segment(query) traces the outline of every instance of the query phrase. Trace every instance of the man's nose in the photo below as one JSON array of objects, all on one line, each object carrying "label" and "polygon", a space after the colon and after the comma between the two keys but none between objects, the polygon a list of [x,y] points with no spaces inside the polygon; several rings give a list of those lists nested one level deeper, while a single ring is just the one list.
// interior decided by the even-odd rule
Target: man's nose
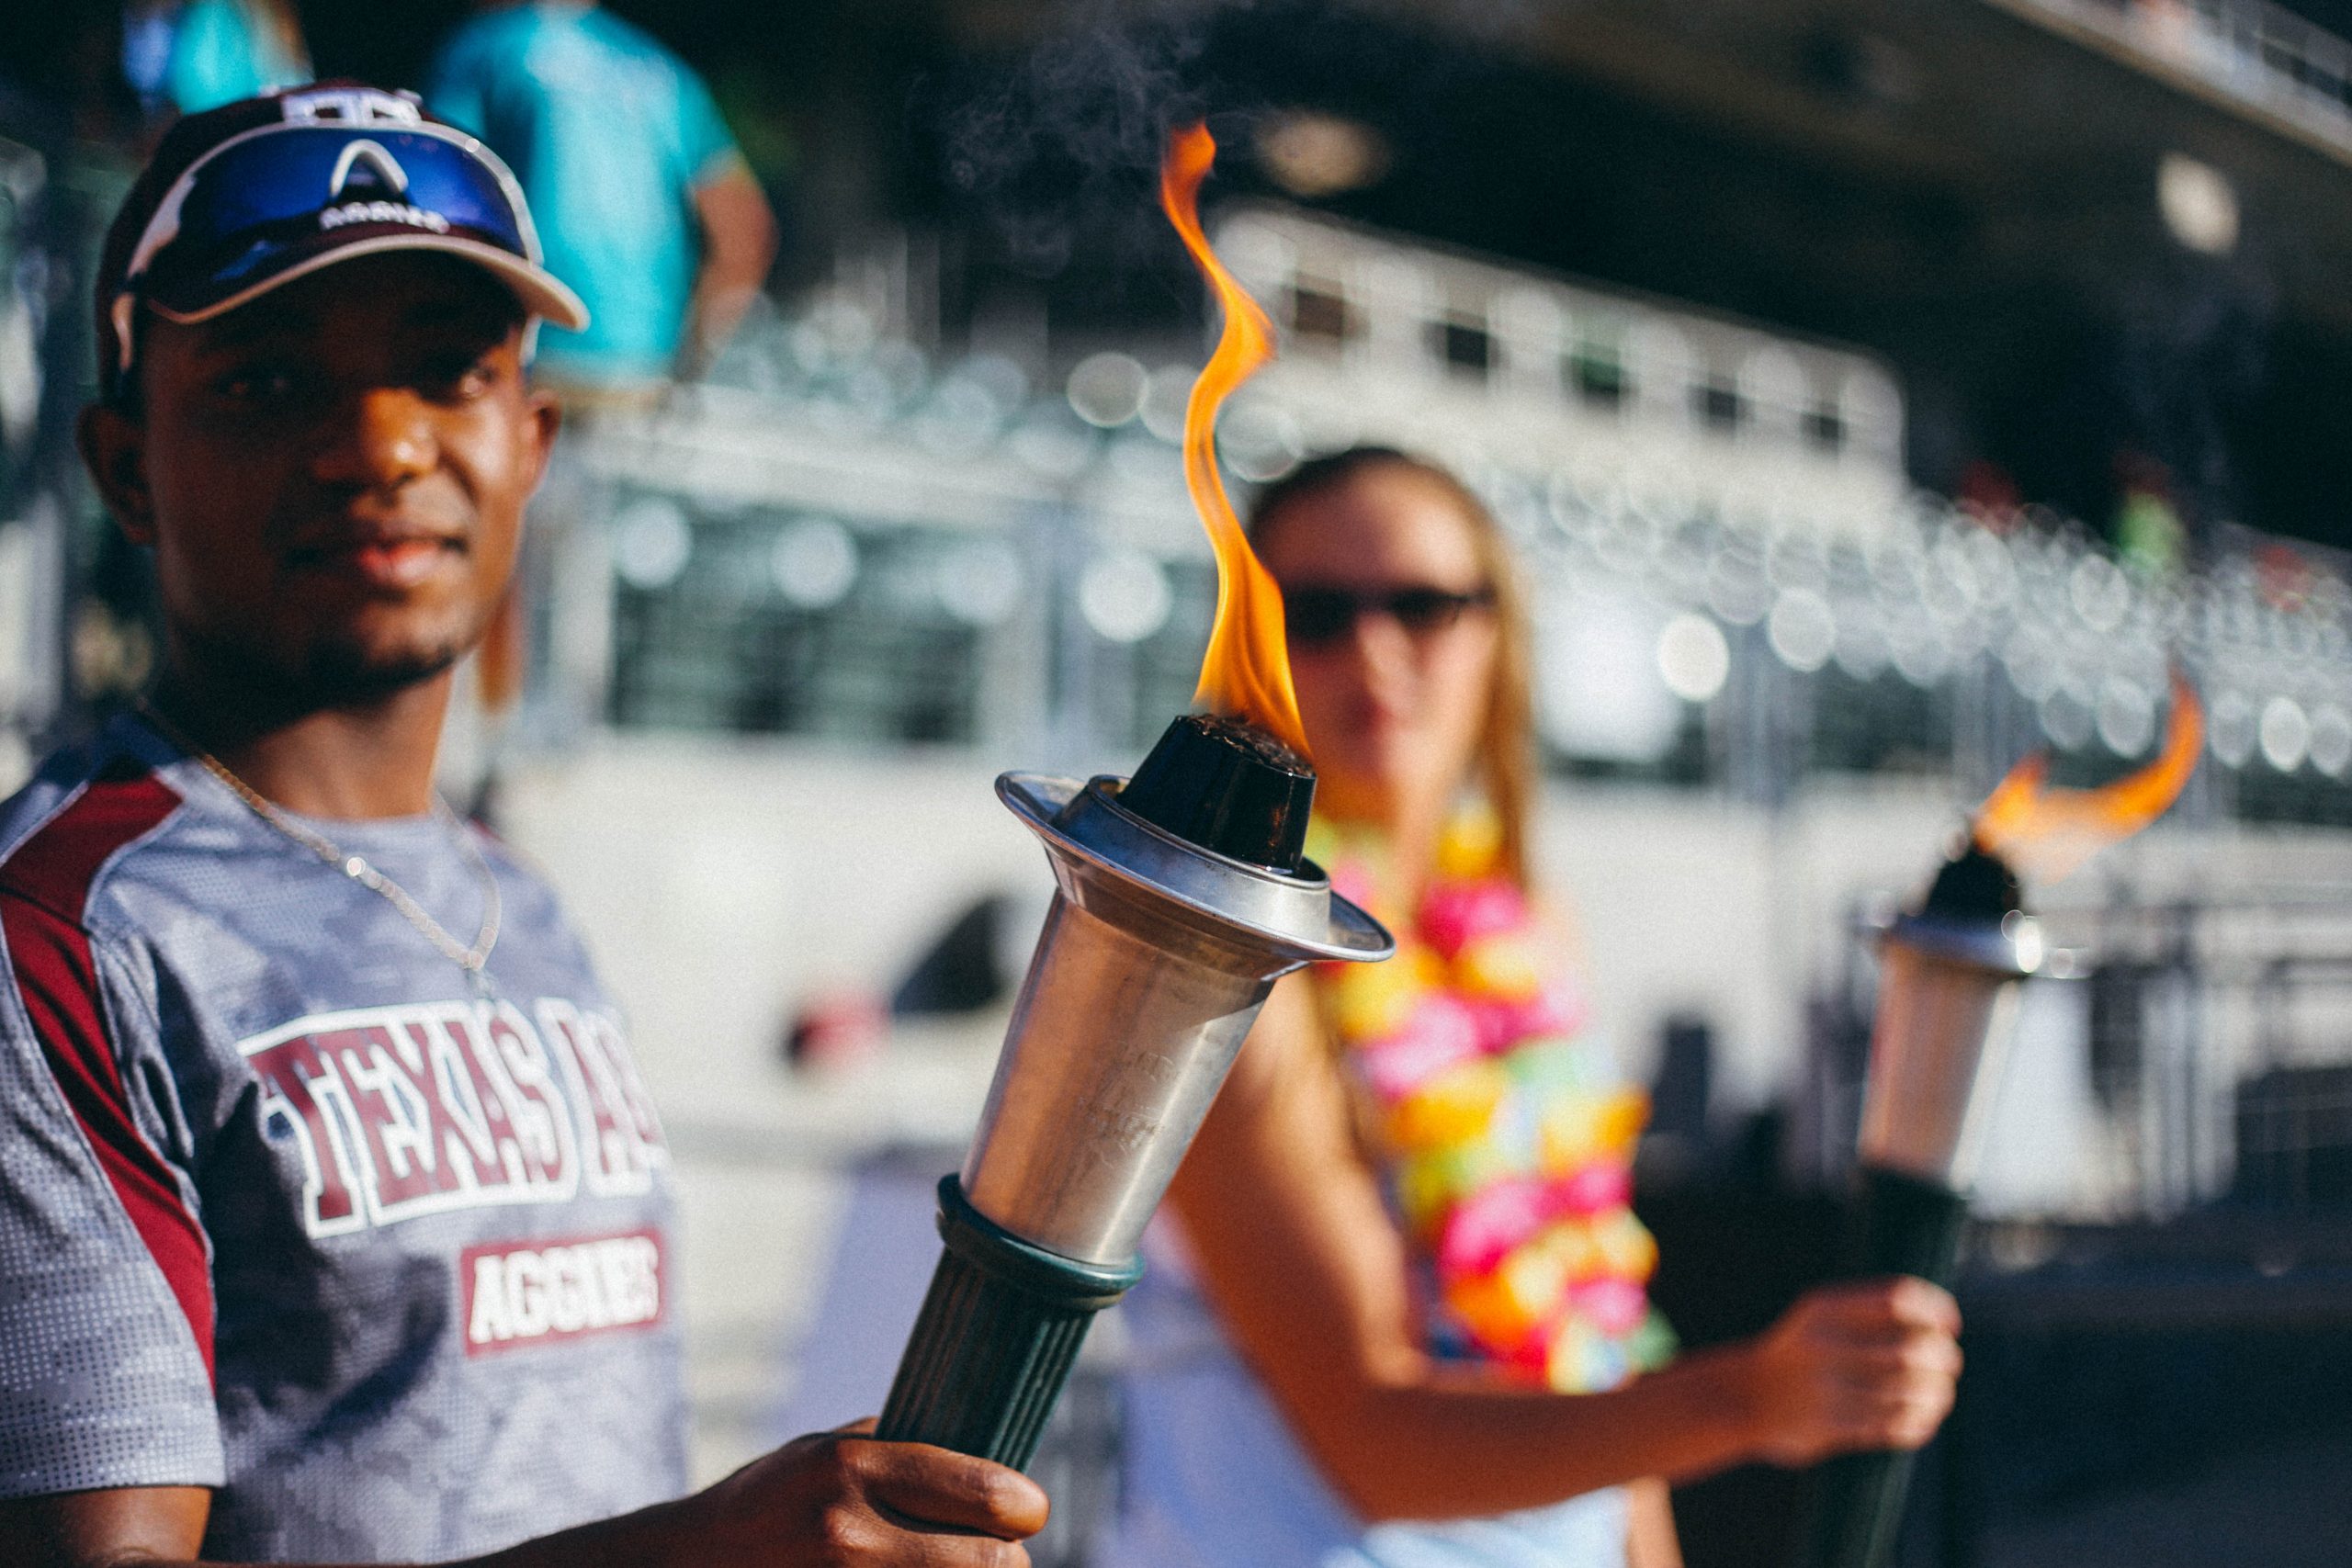
[{"label": "man's nose", "polygon": [[323,483],[363,490],[395,490],[432,470],[437,460],[438,444],[425,401],[408,389],[390,387],[367,389],[352,398],[313,462],[313,476]]}]

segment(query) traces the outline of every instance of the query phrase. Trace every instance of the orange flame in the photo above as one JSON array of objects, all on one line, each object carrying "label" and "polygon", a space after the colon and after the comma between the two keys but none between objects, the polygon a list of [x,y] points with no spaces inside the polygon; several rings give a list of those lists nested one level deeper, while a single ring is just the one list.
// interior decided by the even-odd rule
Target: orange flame
[{"label": "orange flame", "polygon": [[2005,860],[2022,875],[2045,883],[2063,880],[2104,847],[2135,834],[2164,813],[2183,790],[2198,763],[2204,734],[2203,714],[2196,694],[2177,671],[2172,676],[2172,701],[2165,746],[2152,764],[2095,790],[2083,791],[2046,787],[2048,754],[2040,750],[2025,758],[1998,784],[1977,812],[1972,833],[1978,847]]},{"label": "orange flame", "polygon": [[1174,132],[1161,174],[1161,206],[1223,308],[1223,327],[1216,350],[1193,387],[1186,411],[1183,442],[1185,482],[1216,555],[1219,585],[1216,613],[1194,700],[1211,712],[1239,717],[1272,733],[1306,757],[1308,750],[1291,678],[1280,590],[1252,552],[1224,487],[1215,455],[1215,419],[1225,399],[1272,355],[1271,323],[1262,310],[1226,269],[1209,245],[1198,218],[1198,192],[1216,158],[1216,143],[1204,124],[1195,124]]}]

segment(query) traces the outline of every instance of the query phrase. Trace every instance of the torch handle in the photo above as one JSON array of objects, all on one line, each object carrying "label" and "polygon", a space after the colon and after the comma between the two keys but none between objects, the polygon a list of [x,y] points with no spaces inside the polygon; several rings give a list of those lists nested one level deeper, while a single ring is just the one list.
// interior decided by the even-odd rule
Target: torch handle
[{"label": "torch handle", "polygon": [[945,1247],[876,1427],[880,1439],[930,1443],[1018,1468],[1026,1467],[1095,1314],[1131,1287],[1143,1272],[1139,1259],[1119,1269],[1081,1262],[1035,1247],[978,1213],[952,1174],[941,1180],[939,1226]]},{"label": "torch handle", "polygon": [[[1854,1279],[1906,1273],[1949,1286],[1953,1276],[1966,1207],[1965,1196],[1904,1173],[1865,1166],[1857,1172],[1855,1204],[1849,1224],[1845,1275]],[[1891,1559],[1917,1456],[1900,1451],[1849,1454],[1828,1460],[1811,1473],[1803,1509],[1802,1568],[1883,1568]]]}]

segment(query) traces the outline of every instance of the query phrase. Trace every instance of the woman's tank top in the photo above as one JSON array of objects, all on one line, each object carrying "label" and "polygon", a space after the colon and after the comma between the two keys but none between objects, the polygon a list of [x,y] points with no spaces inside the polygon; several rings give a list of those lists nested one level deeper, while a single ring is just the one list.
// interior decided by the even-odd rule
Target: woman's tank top
[{"label": "woman's tank top", "polygon": [[1585,1495],[1552,1506],[1497,1517],[1367,1527],[1328,1483],[1196,1291],[1180,1234],[1163,1219],[1147,1241],[1148,1271],[1119,1308],[1127,1343],[1122,1379],[1125,1448],[1122,1499],[1108,1539],[1096,1546],[1095,1568],[1623,1568],[1627,1528],[1625,1495],[1617,1489]]}]

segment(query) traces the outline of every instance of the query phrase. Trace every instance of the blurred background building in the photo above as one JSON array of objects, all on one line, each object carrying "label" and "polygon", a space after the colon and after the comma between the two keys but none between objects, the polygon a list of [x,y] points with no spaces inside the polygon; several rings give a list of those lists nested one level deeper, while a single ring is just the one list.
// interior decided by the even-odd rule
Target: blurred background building
[{"label": "blurred background building", "polygon": [[[2335,0],[1702,0],[1473,6],[1419,0],[1110,7],[646,0],[615,6],[697,67],[782,223],[771,287],[705,374],[570,441],[540,509],[520,703],[462,719],[451,773],[563,886],[628,1002],[698,1224],[688,1279],[705,1471],[806,1422],[871,1409],[930,1264],[924,1193],[970,1122],[1045,877],[987,787],[1002,766],[1124,772],[1191,693],[1215,589],[1173,445],[1207,335],[1197,284],[1148,203],[1163,125],[1204,111],[1227,145],[1211,193],[1218,248],[1283,328],[1283,357],[1233,401],[1220,440],[1237,486],[1355,439],[1405,444],[1456,465],[1511,530],[1538,588],[1547,875],[1579,906],[1610,1032],[1658,1100],[1646,1170],[1668,1248],[1660,1291],[1694,1340],[1750,1326],[1798,1283],[1851,1142],[1871,982],[1867,922],[1916,888],[1995,778],[2040,746],[2063,783],[2101,782],[2153,754],[2175,666],[2205,695],[2210,755],[2167,821],[2044,898],[2073,971],[2032,987],[1976,1251],[1971,1382],[1907,1543],[1919,1563],[2323,1562],[2341,1547],[2352,1241],[2352,7]],[[0,28],[0,786],[136,688],[152,665],[143,563],[112,538],[75,469],[69,425],[90,384],[85,281],[98,231],[167,106],[173,6],[68,4]],[[269,7],[322,73],[419,85],[458,4]],[[1769,1483],[1737,1476],[1684,1500],[1694,1563],[1750,1561],[1705,1532]],[[847,1282],[820,1260],[886,1232],[911,1270]],[[865,1351],[802,1364],[809,1323]]]}]

